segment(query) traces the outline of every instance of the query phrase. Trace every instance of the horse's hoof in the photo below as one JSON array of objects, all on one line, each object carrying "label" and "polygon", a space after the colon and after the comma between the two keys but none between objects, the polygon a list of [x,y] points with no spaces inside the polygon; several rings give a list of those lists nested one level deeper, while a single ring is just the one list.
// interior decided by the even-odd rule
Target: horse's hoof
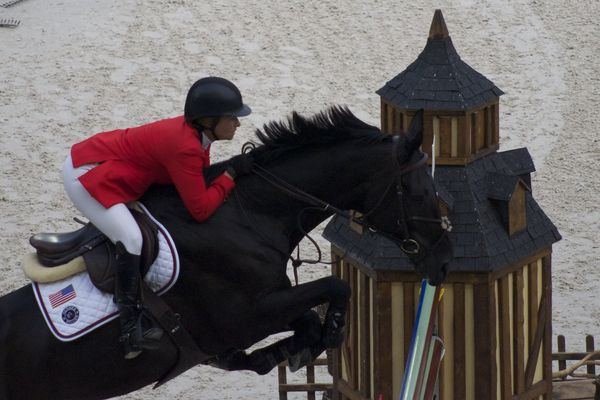
[{"label": "horse's hoof", "polygon": [[288,366],[291,372],[295,372],[304,367],[312,363],[327,347],[323,343],[313,346],[305,348],[299,352],[292,356],[288,358]]},{"label": "horse's hoof", "polygon": [[305,348],[299,352],[288,358],[288,367],[291,372],[295,372],[304,367],[314,360],[311,349],[309,348]]},{"label": "horse's hoof", "polygon": [[326,348],[336,348],[340,346],[343,342],[344,338],[344,334],[345,320],[343,314],[339,313],[333,313],[327,317],[324,326],[324,332],[322,342]]}]

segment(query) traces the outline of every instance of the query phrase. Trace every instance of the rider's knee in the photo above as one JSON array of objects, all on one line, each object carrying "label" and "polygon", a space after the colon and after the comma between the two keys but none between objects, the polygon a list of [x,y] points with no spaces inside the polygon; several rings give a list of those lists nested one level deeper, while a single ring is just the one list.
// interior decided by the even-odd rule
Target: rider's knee
[{"label": "rider's knee", "polygon": [[138,228],[137,232],[131,232],[122,240],[120,240],[123,244],[127,251],[131,254],[140,255],[142,250],[143,242],[143,238],[141,233]]}]

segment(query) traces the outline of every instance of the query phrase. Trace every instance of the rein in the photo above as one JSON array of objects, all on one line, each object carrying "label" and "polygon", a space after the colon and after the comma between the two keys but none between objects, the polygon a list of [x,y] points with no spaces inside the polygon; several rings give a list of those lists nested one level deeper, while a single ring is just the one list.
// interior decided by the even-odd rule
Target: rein
[{"label": "rein", "polygon": [[[432,223],[440,223],[445,230],[432,246],[425,250],[433,250],[438,246],[451,228],[449,220],[420,217],[412,217],[407,215],[405,206],[401,180],[402,176],[414,170],[426,166],[428,158],[424,152],[422,156],[417,162],[401,165],[398,173],[386,188],[373,208],[358,219],[347,211],[338,208],[292,185],[256,163],[253,168],[254,173],[286,195],[302,202],[309,204],[309,207],[302,209],[298,215],[298,226],[302,235],[311,241],[318,253],[318,260],[301,260],[298,245],[297,250],[297,259],[291,255],[287,256],[292,262],[296,284],[298,280],[297,268],[304,262],[312,264],[323,263],[330,264],[334,262],[323,262],[320,247],[312,237],[302,227],[302,215],[309,210],[314,210],[336,214],[348,219],[368,229],[374,233],[380,234],[395,242],[400,239],[400,249],[411,258],[418,255],[422,246],[414,239],[410,238],[410,233],[408,227],[408,221]],[[388,233],[378,231],[366,221],[367,217],[373,214],[381,205],[394,184],[396,184],[396,193],[399,199],[403,218],[396,221],[403,234],[402,239]],[[399,136],[394,136],[392,153],[394,161],[398,159]],[[239,197],[234,193],[245,217],[250,220]],[[247,142],[243,147],[243,153],[247,152],[255,144]],[[254,230],[268,243],[268,242],[255,228]],[[288,255],[282,251],[277,249],[280,253]]]}]

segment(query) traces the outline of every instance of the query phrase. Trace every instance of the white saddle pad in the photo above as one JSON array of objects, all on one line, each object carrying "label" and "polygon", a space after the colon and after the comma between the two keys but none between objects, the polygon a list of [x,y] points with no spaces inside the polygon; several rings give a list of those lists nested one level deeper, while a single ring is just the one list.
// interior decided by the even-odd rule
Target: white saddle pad
[{"label": "white saddle pad", "polygon": [[[117,306],[113,302],[113,295],[99,290],[92,283],[87,272],[82,272],[63,280],[50,283],[32,283],[34,293],[42,313],[52,333],[60,340],[66,342],[77,339],[114,319],[118,316]],[[174,243],[168,232],[148,211],[144,206],[138,203],[142,209],[158,226],[159,251],[156,259],[143,279],[152,290],[161,295],[168,291],[176,282],[179,272],[179,260]]]}]

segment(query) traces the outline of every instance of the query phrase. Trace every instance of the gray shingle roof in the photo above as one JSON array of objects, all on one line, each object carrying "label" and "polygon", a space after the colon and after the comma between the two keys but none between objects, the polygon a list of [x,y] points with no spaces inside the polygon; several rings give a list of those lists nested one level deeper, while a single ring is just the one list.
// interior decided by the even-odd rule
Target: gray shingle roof
[{"label": "gray shingle roof", "polygon": [[384,100],[401,109],[416,110],[420,109],[456,111],[475,109],[494,100],[504,93],[489,80],[461,60],[454,47],[450,36],[429,38],[425,47],[417,59],[398,75],[389,81],[381,88],[377,92]]},{"label": "gray shingle roof", "polygon": [[[526,192],[527,229],[512,236],[508,235],[498,207],[498,200],[490,199],[490,193],[496,190],[491,186],[500,187],[500,192],[506,200],[506,188],[513,187],[519,179],[530,182],[529,174],[534,171],[533,163],[527,149],[522,149],[495,153],[477,160],[465,166],[436,166],[435,182],[437,187],[443,187],[446,196],[451,196],[453,204],[449,216],[452,222],[453,229],[449,236],[454,246],[455,257],[450,266],[450,271],[471,272],[490,272],[513,264],[551,245],[561,239],[559,232],[534,199],[530,191]],[[348,221],[341,217],[334,217],[324,230],[324,237],[351,257],[368,267],[380,270],[412,271],[414,267],[405,255],[390,241],[367,231],[362,235],[350,229]]]}]

